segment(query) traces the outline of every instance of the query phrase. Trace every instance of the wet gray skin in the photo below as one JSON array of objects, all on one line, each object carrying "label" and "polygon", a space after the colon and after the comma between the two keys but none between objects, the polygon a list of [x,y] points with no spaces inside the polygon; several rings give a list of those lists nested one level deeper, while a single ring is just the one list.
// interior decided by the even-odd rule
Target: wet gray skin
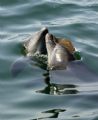
[{"label": "wet gray skin", "polygon": [[43,28],[38,32],[34,33],[36,34],[30,37],[30,38],[26,40],[26,43],[25,41],[23,45],[25,48],[27,53],[25,54],[28,56],[32,56],[37,53],[40,54],[47,54],[47,52],[45,42],[45,36],[48,32],[48,29],[44,27],[45,28]]},{"label": "wet gray skin", "polygon": [[[34,61],[34,59],[38,62],[38,66],[44,69],[47,69],[47,60],[48,62],[48,67],[50,70],[53,69],[65,69],[67,65],[68,61],[68,57],[67,57],[68,55],[66,49],[58,44],[59,43],[56,43],[55,37],[52,35],[48,33],[48,29],[46,28],[42,28],[42,29],[33,36],[32,36],[23,43],[24,48],[25,46],[26,53],[26,57],[18,58],[20,59],[16,60],[14,64],[12,65],[11,70],[13,75],[15,76],[22,71],[23,71],[24,67],[29,63],[31,64],[32,58]],[[36,53],[39,56],[37,60],[36,58]],[[48,59],[44,57],[46,57],[47,54],[48,58]],[[46,59],[43,59],[41,58],[43,57]],[[46,64],[43,64],[44,63]]]},{"label": "wet gray skin", "polygon": [[51,34],[47,33],[46,36],[46,45],[48,56],[48,68],[51,70],[62,69],[66,69],[68,62],[68,53],[65,47],[62,46],[57,43],[56,44],[54,38]]},{"label": "wet gray skin", "polygon": [[[46,34],[48,33],[48,29],[44,27],[45,28],[43,28],[39,31],[37,32],[28,39],[27,38],[23,44],[24,48],[25,46],[26,56],[20,58],[13,63],[11,67],[11,72],[14,77],[16,77],[20,72],[24,70],[25,66],[27,66],[29,62],[29,64],[33,64],[35,63],[31,60],[35,57],[36,54],[41,55],[46,55],[47,53],[45,39]],[[42,68],[42,65],[41,66]]]},{"label": "wet gray skin", "polygon": [[54,49],[56,45],[54,41],[53,40],[53,35],[48,33],[47,33],[45,37],[46,43],[47,52],[48,56],[48,66],[50,66],[51,62],[51,56]]},{"label": "wet gray skin", "polygon": [[[63,47],[57,43],[56,42],[55,37],[52,36],[54,35],[49,34],[47,28],[43,28],[45,29],[41,29],[41,31],[37,32],[34,37],[32,37],[29,39],[23,44],[27,52],[27,53],[26,57],[24,57],[20,58],[13,63],[11,67],[11,72],[14,78],[15,77],[21,72],[25,69],[23,68],[29,64],[35,64],[34,61],[33,61],[30,59],[34,54],[39,53],[39,55],[48,55],[48,66],[50,70],[50,72],[49,72],[55,79],[56,80],[58,79],[59,82],[60,76],[64,77],[62,79],[65,83],[65,76],[66,76],[70,75],[68,76],[72,77],[72,81],[74,78],[77,82],[78,81],[83,78],[82,77],[88,81],[90,80],[93,81],[97,81],[98,77],[98,75],[96,75],[87,68],[82,62],[82,61],[69,62],[69,58],[68,57],[70,56],[67,50]],[[52,69],[57,70],[55,71],[51,71]],[[66,69],[62,71],[61,69]],[[73,80],[72,83],[74,82]],[[59,70],[60,68],[60,72]],[[67,66],[67,69],[66,68]],[[77,78],[78,77],[80,78]],[[69,81],[68,82],[69,84]]]}]

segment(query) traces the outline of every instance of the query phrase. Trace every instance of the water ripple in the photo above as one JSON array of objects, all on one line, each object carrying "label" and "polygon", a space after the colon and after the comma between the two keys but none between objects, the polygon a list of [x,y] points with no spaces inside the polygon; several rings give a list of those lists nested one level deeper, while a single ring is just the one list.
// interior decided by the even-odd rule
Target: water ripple
[{"label": "water ripple", "polygon": [[[38,1],[34,0],[26,0],[28,1],[23,0],[19,1],[20,0],[1,0],[0,3],[0,119],[3,120],[24,120],[31,119],[29,120],[46,119],[52,119],[56,120],[62,119],[66,120],[70,119],[77,120],[75,119],[83,120],[81,119],[90,120],[98,120],[98,84],[97,77],[95,77],[90,75],[98,73],[98,12],[98,0],[81,0],[83,1],[75,0],[42,0]],[[44,26],[49,28],[50,33],[52,33],[58,37],[66,37],[71,39],[75,47],[80,51],[83,61],[84,65],[87,65],[88,69],[92,71],[91,74],[82,70],[81,67],[74,70],[74,75],[59,73],[52,76],[47,75],[46,72],[34,64],[34,62],[30,63],[26,63],[26,67],[24,67],[22,71],[15,77],[12,76],[11,69],[15,63],[20,60],[24,61],[23,56],[21,52],[21,43],[33,33],[43,27]],[[74,77],[77,71],[82,76],[78,79],[76,79],[79,75],[78,73],[76,78]],[[89,79],[85,79],[86,75]]]}]

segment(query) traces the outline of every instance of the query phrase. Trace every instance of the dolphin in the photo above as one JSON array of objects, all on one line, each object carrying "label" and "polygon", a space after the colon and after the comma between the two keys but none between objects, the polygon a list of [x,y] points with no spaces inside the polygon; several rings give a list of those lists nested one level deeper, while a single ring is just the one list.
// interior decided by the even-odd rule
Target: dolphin
[{"label": "dolphin", "polygon": [[[68,44],[64,45],[65,42],[59,38],[56,38],[54,35],[50,34],[47,28],[43,28],[34,35],[33,35],[28,39],[26,39],[26,40],[23,44],[24,47],[26,52],[26,56],[23,57],[17,60],[13,63],[11,67],[11,71],[13,76],[17,76],[24,68],[27,64],[35,64],[34,60],[35,61],[37,61],[37,65],[42,68],[46,70],[48,66],[49,73],[51,77],[52,81],[58,82],[62,83],[66,81],[66,84],[74,84],[74,82],[79,83],[87,83],[88,81],[93,82],[95,81],[96,82],[98,78],[98,75],[92,71],[84,64],[82,60],[76,60],[71,52],[74,52],[74,47],[70,47],[73,48],[68,50],[69,47],[68,46],[70,42],[67,41]],[[44,62],[43,60],[42,58],[44,58]],[[37,57],[38,59],[35,58]],[[62,75],[62,79],[61,77]],[[58,86],[57,84],[56,86]]]},{"label": "dolphin", "polygon": [[70,50],[67,49],[65,45],[64,47],[64,44],[60,44],[63,43],[59,41],[61,40],[56,38],[56,37],[49,33],[47,33],[45,38],[46,42],[47,53],[48,57],[48,68],[52,70],[53,69],[57,70],[58,69],[66,69],[67,66],[70,61],[74,61],[75,59],[73,55],[70,51]]},{"label": "dolphin", "polygon": [[25,42],[22,43],[23,49],[24,47],[25,56],[22,57],[16,60],[11,66],[11,72],[12,76],[16,77],[20,72],[22,72],[25,67],[29,64],[35,64],[34,60],[35,61],[38,61],[38,65],[36,62],[36,65],[40,66],[42,68],[46,69],[46,64],[43,64],[42,58],[44,58],[46,62],[47,58],[47,52],[45,42],[45,36],[48,32],[48,29],[45,27],[43,28],[39,31],[37,32],[29,38],[26,39]]},{"label": "dolphin", "polygon": [[47,54],[47,52],[45,42],[45,36],[48,32],[48,29],[45,27],[43,28],[39,31],[37,32],[28,39],[27,38],[23,44],[24,48],[25,46],[26,52],[26,56],[32,56],[37,53],[40,54]]},{"label": "dolphin", "polygon": [[65,48],[63,44],[58,44],[60,43],[56,41],[58,40],[52,35],[48,33],[46,35],[46,42],[48,58],[48,66],[50,70],[50,79],[55,82],[58,83],[66,84],[64,83],[69,84],[73,84],[74,86],[74,83],[79,84],[85,84],[89,82],[89,83],[96,82],[98,81],[98,77],[97,73],[96,73],[89,68],[84,62],[83,64],[83,59],[79,60],[75,60],[74,56],[68,51],[69,50]]},{"label": "dolphin", "polygon": [[[73,55],[61,44],[65,42],[60,42],[60,40],[62,41],[64,41],[59,38],[56,38],[54,35],[50,34],[49,33],[48,29],[45,27],[43,28],[39,31],[37,32],[29,38],[25,40],[26,41],[22,44],[24,48],[25,54],[25,56],[20,58],[13,63],[11,67],[11,69],[13,76],[17,76],[24,68],[28,63],[33,63],[30,61],[36,61],[38,66],[46,70],[47,68],[52,69],[61,69],[66,68],[68,61],[73,60],[74,60]],[[72,50],[72,49],[69,50],[69,51]],[[68,39],[67,42],[68,44]],[[66,45],[67,46],[70,44]],[[59,45],[59,41],[60,43]],[[68,48],[70,48],[69,46]],[[72,48],[74,47],[70,47]]]},{"label": "dolphin", "polygon": [[66,67],[68,63],[68,54],[66,48],[65,48],[57,43],[54,42],[53,39],[52,35],[48,33],[46,35],[46,45],[48,57],[48,68],[52,70],[53,69],[61,69],[66,68]]}]

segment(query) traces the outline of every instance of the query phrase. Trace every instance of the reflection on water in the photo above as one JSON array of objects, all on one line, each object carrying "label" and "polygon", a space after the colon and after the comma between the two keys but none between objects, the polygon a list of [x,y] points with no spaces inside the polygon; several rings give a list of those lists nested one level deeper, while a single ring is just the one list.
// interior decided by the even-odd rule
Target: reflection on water
[{"label": "reflection on water", "polygon": [[[98,72],[98,0],[37,0],[0,0],[0,62],[0,120],[34,120],[40,119],[49,120],[98,120],[98,76],[95,75],[94,72]],[[55,72],[50,73],[50,77],[48,71],[43,78],[42,74],[47,67],[40,59],[34,61],[30,61],[29,65],[25,60],[25,54],[24,49],[19,45],[32,34],[40,29],[45,26],[48,27],[50,32],[56,36],[71,39],[74,45],[81,54],[83,58],[83,62],[89,68],[95,71],[92,73],[81,64],[74,64],[69,71],[65,72],[61,71]],[[23,56],[24,55],[23,59],[22,59],[14,70],[19,66],[19,74],[15,78],[10,75],[9,69],[14,61]],[[26,62],[26,68],[23,67]],[[37,90],[38,94],[33,92]],[[17,70],[14,74],[16,75]],[[39,68],[41,66],[42,70]],[[41,65],[39,62],[41,61]]]},{"label": "reflection on water", "polygon": [[44,73],[45,78],[44,81],[47,86],[41,90],[35,91],[37,92],[46,94],[57,95],[71,94],[77,94],[79,91],[75,88],[78,86],[71,84],[61,84],[51,83],[50,79],[51,81],[49,74],[49,73],[48,71],[45,75]]},{"label": "reflection on water", "polygon": [[[41,113],[41,117],[42,115],[43,117],[35,118],[37,119],[31,119],[34,120],[42,119],[49,118],[58,118],[58,117],[61,111],[62,112],[67,111],[64,109],[53,109],[51,110],[45,111]],[[45,115],[47,117],[44,117]]]}]

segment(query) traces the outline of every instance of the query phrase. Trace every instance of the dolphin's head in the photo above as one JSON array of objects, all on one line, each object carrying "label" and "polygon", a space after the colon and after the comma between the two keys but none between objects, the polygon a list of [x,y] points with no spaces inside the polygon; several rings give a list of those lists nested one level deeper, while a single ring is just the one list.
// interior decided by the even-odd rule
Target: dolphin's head
[{"label": "dolphin's head", "polygon": [[68,62],[68,54],[66,48],[65,48],[62,46],[58,44],[57,43],[51,55],[50,61],[49,68],[53,70],[54,68],[54,70],[59,69],[66,69]]},{"label": "dolphin's head", "polygon": [[56,42],[55,38],[53,37],[54,36],[48,33],[47,35],[46,33],[46,45],[48,56],[48,68],[52,70],[65,69],[66,69],[68,62],[68,53],[66,48],[57,43]]},{"label": "dolphin's head", "polygon": [[35,34],[28,38],[26,40],[23,44],[23,45],[25,49],[27,57],[28,56],[32,56],[36,53],[43,54],[47,54],[46,46],[45,41],[45,37],[48,32],[48,29],[45,27],[43,28],[39,31],[35,33]]}]

